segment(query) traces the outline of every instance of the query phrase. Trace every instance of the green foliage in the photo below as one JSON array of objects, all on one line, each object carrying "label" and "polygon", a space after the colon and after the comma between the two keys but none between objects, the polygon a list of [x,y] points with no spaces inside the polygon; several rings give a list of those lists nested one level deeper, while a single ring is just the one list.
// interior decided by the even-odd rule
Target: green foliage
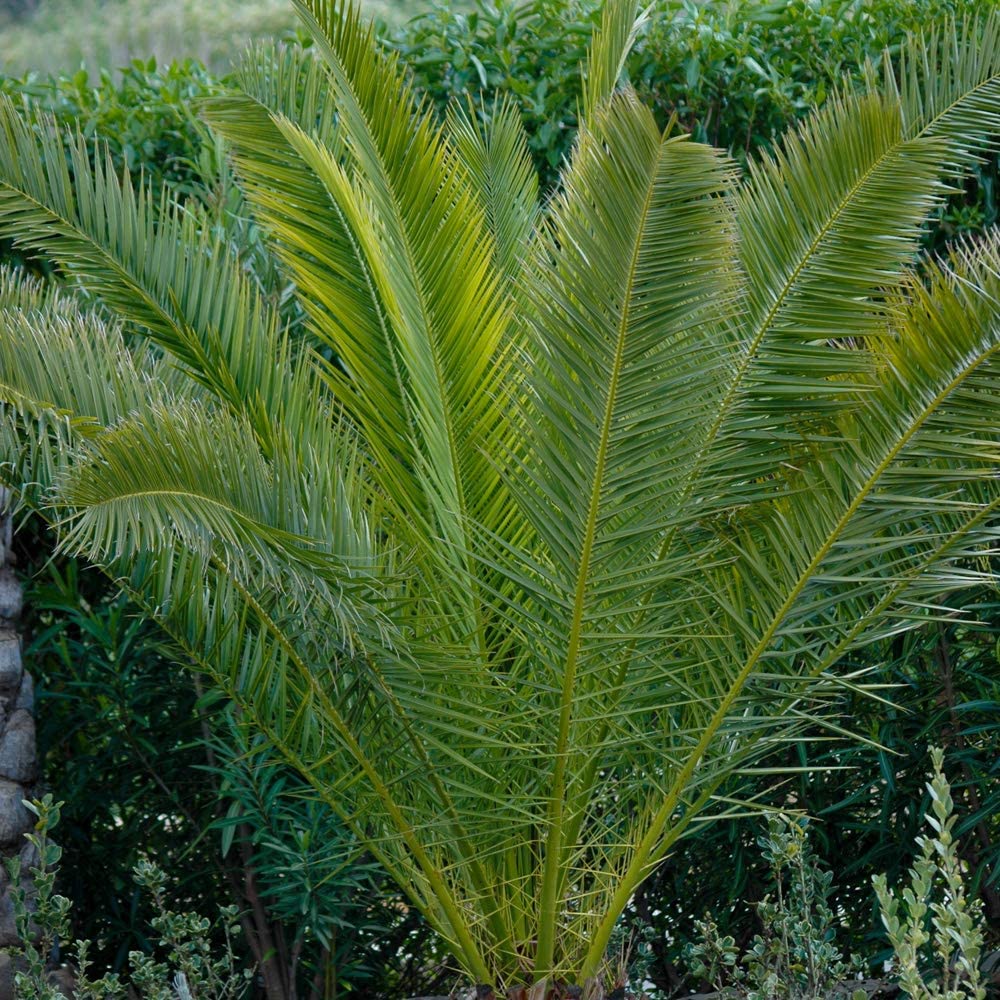
[{"label": "green foliage", "polygon": [[[759,1000],[845,996],[849,979],[860,978],[860,960],[845,962],[834,942],[835,925],[844,915],[836,917],[830,903],[834,898],[832,873],[820,866],[812,855],[805,823],[771,816],[767,836],[758,841],[770,870],[770,891],[756,907],[764,929],[744,954],[732,936],[722,934],[711,915],[695,924],[702,938],[689,947],[687,956],[692,972],[727,996]],[[931,748],[932,774],[926,787],[933,805],[925,819],[932,832],[916,839],[921,852],[909,874],[909,884],[901,893],[890,891],[884,873],[873,877],[883,926],[896,958],[894,973],[905,995],[921,1000],[936,998],[984,1000],[986,993],[979,967],[983,948],[982,907],[968,897],[965,878],[966,868],[958,853],[955,806],[943,768],[944,752],[939,748]],[[867,992],[859,990],[854,997],[864,998]]]},{"label": "green foliage", "polygon": [[[220,151],[204,124],[194,115],[194,103],[225,89],[201,64],[191,60],[159,67],[155,60],[136,61],[116,73],[102,69],[95,80],[84,68],[69,76],[43,78],[34,73],[19,78],[0,76],[0,91],[18,103],[27,102],[53,116],[64,128],[76,130],[90,141],[91,156],[98,154],[97,136],[118,174],[127,169],[137,180],[178,198],[195,197],[205,202],[225,200],[225,192],[220,189]],[[25,264],[25,257],[12,252],[9,241],[0,241],[0,255]],[[28,260],[37,270],[49,268],[29,256]]]},{"label": "green foliage", "polygon": [[[837,5],[815,3],[772,7],[703,4],[671,8],[671,17],[656,16],[631,61],[632,78],[664,118],[675,111],[694,133],[731,145],[738,155],[773,141],[787,121],[803,115],[830,91],[824,84],[844,71],[856,78],[864,57],[879,58],[882,45],[896,45],[902,31],[926,15],[925,4],[909,2],[860,6],[847,18]],[[467,90],[505,91],[519,100],[535,157],[550,178],[574,140],[579,90],[578,64],[584,56],[596,15],[593,6],[552,3],[486,6],[471,14],[437,12],[419,19],[392,43],[404,51],[415,78],[440,109]],[[233,238],[259,275],[268,266],[261,252],[253,224],[240,221],[243,209],[229,197],[215,142],[191,111],[190,102],[225,89],[195,63],[158,69],[147,63],[132,63],[117,82],[109,73],[86,85],[80,75],[51,83],[6,80],[1,85],[19,98],[23,92],[55,113],[59,121],[106,138],[116,169],[139,166],[153,185],[219,208],[235,228]],[[906,856],[889,845],[909,838],[922,813],[904,804],[916,799],[915,758],[906,766],[882,764],[883,779],[852,786],[824,765],[847,763],[870,776],[881,762],[874,752],[856,748],[825,757],[804,743],[788,765],[813,764],[815,777],[797,782],[797,794],[828,817],[820,840],[829,856],[850,856],[841,901],[852,914],[852,934],[863,935],[867,872],[884,869],[897,874]],[[716,843],[736,861],[726,873],[700,859],[694,842],[684,842],[658,871],[644,896],[660,891],[681,897],[718,891],[720,904],[759,882],[752,837],[736,821],[704,833],[705,857],[712,858]],[[921,746],[945,720],[938,687],[904,665],[918,662],[920,644],[934,646],[934,634],[925,640],[907,640],[909,651],[887,677],[905,684],[907,712],[872,710],[862,699],[851,704],[843,719],[892,747]],[[961,729],[985,731],[996,696],[982,662],[983,648],[962,625],[960,684],[977,675],[982,681],[968,708],[959,706]],[[977,803],[964,813],[960,829],[974,833],[998,814],[996,781],[990,782],[991,761],[981,739],[969,741],[963,750]],[[105,820],[102,835],[84,820],[78,837],[66,845],[79,856],[72,866],[77,898],[94,898],[103,883],[80,872],[97,869],[106,835],[121,847],[124,833]],[[993,221],[991,166],[973,168],[980,179],[967,204],[954,204],[940,231],[946,236]],[[125,943],[140,933],[137,912],[122,896],[127,881],[115,878],[117,895],[106,908],[113,933],[97,935],[122,942],[118,964],[124,961]],[[129,773],[120,749],[108,755],[108,787],[127,804],[143,786],[140,772],[133,790],[113,781]],[[990,833],[973,860],[978,886],[989,880],[1000,838]],[[77,721],[56,712],[51,732],[60,736],[77,731]],[[79,788],[83,813],[99,807],[85,780],[67,784]],[[731,928],[745,946],[754,932],[748,921],[730,918]],[[156,760],[165,749],[154,732],[146,730],[146,756]],[[32,652],[38,656],[59,630],[53,619]],[[146,680],[152,700],[178,696],[156,686],[152,672]],[[145,827],[140,813],[126,805],[121,815],[134,818],[136,835]],[[141,704],[119,709],[144,719]],[[66,699],[76,689],[73,681],[56,696]],[[172,760],[198,756],[174,748]],[[77,755],[81,779],[88,753]],[[683,940],[682,928],[671,928],[672,939]],[[971,673],[968,652],[980,659]],[[784,792],[777,791],[773,803],[780,809]],[[165,661],[160,676],[169,676],[172,667]],[[65,767],[75,769],[72,755],[65,756]],[[180,707],[175,717],[190,718]],[[87,696],[103,697],[94,687]]]},{"label": "green foliage", "polygon": [[47,978],[47,962],[58,940],[68,940],[70,899],[55,893],[54,885],[62,850],[49,837],[49,830],[58,823],[61,803],[55,803],[49,794],[42,799],[25,804],[37,818],[34,832],[25,836],[35,852],[36,861],[25,872],[30,878],[22,881],[23,858],[16,856],[6,859],[5,866],[10,882],[10,897],[15,916],[15,926],[21,942],[20,950],[15,949],[14,954],[23,957],[25,968],[14,975],[19,996],[33,996],[40,1000],[57,1000],[62,994]]},{"label": "green foliage", "polygon": [[211,770],[218,780],[218,796],[225,809],[211,826],[222,831],[222,852],[228,859],[244,855],[272,919],[285,928],[280,947],[287,958],[300,955],[297,976],[303,982],[334,983],[337,987],[390,996],[432,991],[448,973],[447,958],[433,932],[387,880],[381,866],[365,853],[343,823],[311,793],[307,784],[293,770],[278,763],[260,735],[251,735],[230,711],[216,718],[216,737],[210,741]]},{"label": "green foliage", "polygon": [[[136,195],[71,140],[72,175],[58,170],[66,139],[0,102],[0,223],[25,246],[49,252],[88,297],[81,306],[10,280],[0,326],[0,380],[11,486],[61,527],[63,545],[112,572],[386,868],[478,981],[575,980],[599,991],[612,929],[643,880],[709,808],[739,808],[719,793],[791,737],[830,723],[840,692],[860,687],[844,656],[917,625],[955,589],[989,579],[977,560],[995,541],[1000,242],[990,238],[914,268],[921,230],[951,180],[1000,127],[1000,21],[989,19],[909,43],[904,86],[831,100],[740,182],[726,154],[662,130],[631,89],[612,92],[625,4],[608,4],[587,54],[603,72],[558,192],[540,218],[519,123],[506,111],[479,129],[426,117],[398,62],[383,55],[351,6],[299,0],[322,62],[259,53],[240,71],[242,93],[209,101],[204,114],[229,142],[248,203],[299,298],[312,341],[295,337],[205,212]],[[322,342],[343,364],[310,348]]]},{"label": "green foliage", "polygon": [[203,178],[212,176],[216,169],[209,156],[216,145],[193,109],[198,101],[222,91],[225,86],[194,60],[160,65],[152,59],[132,62],[116,73],[103,68],[95,78],[82,69],[71,76],[41,78],[36,72],[21,78],[0,77],[0,91],[16,99],[30,100],[34,106],[47,112],[65,127],[77,128],[89,139],[99,138],[109,151],[117,170],[127,168],[157,189],[165,187],[176,197],[201,193]]},{"label": "green foliage", "polygon": [[[244,916],[252,904],[239,889],[252,879],[270,923],[265,929],[246,922],[241,947],[258,931],[270,930],[287,963],[298,957],[290,973],[305,993],[314,979],[376,991],[432,992],[442,959],[437,942],[412,908],[403,906],[379,869],[362,856],[343,824],[305,795],[302,780],[262,751],[215,698],[200,697],[179,656],[159,630],[101,577],[73,560],[46,558],[39,567],[28,561],[49,551],[55,542],[30,521],[18,531],[19,551],[26,569],[26,658],[35,673],[39,704],[39,743],[48,782],[67,798],[61,809],[62,892],[74,901],[70,939],[86,938],[92,963],[122,972],[130,952],[148,950],[152,899],[128,874],[147,854],[173,876],[172,889],[205,913],[236,899]],[[219,830],[224,836],[225,857],[220,853]]]},{"label": "green foliage", "polygon": [[[773,762],[804,770],[793,775],[757,775],[736,781],[723,794],[730,797],[742,796],[774,811],[801,809],[817,820],[810,824],[810,848],[820,863],[837,874],[832,897],[839,917],[835,929],[840,952],[864,954],[874,975],[888,954],[871,943],[883,937],[870,877],[885,872],[891,885],[902,880],[913,861],[915,842],[931,804],[925,781],[925,745],[945,740],[952,767],[960,851],[970,870],[969,887],[984,903],[983,927],[991,943],[1000,941],[996,892],[1000,863],[1000,773],[995,750],[1000,734],[1000,684],[996,654],[1000,611],[994,593],[990,589],[962,591],[949,603],[965,610],[968,620],[938,623],[861,651],[844,666],[885,682],[887,703],[846,692],[835,719],[839,726],[863,734],[871,743],[830,741],[819,727],[783,751]],[[702,913],[691,900],[703,901],[724,936],[733,936],[741,955],[764,930],[752,904],[768,891],[769,872],[757,846],[756,818],[738,815],[700,829],[698,836],[682,841],[638,893],[630,908],[630,926],[649,935],[649,978],[666,991],[682,985],[682,950],[691,940],[691,926]]]},{"label": "green foliage", "polygon": [[221,908],[219,924],[225,937],[225,947],[219,957],[213,957],[211,949],[210,922],[207,918],[188,912],[180,913],[169,909],[165,893],[166,877],[163,871],[144,858],[134,869],[136,884],[150,894],[157,912],[150,925],[166,958],[165,962],[158,962],[140,952],[130,954],[130,981],[140,994],[150,1000],[186,1000],[200,998],[207,1000],[236,1000],[248,992],[254,974],[248,968],[240,976],[235,969],[233,942],[240,929],[236,921],[238,907],[231,905]]},{"label": "green foliage", "polygon": [[[239,929],[235,924],[236,907],[221,907],[218,922],[226,944],[217,958],[212,953],[211,921],[190,912],[178,913],[169,908],[165,894],[166,876],[155,864],[143,859],[134,870],[136,884],[150,894],[156,914],[150,924],[166,959],[162,963],[141,952],[131,952],[128,981],[109,973],[96,980],[89,977],[91,943],[77,940],[73,995],[88,1000],[121,1000],[136,993],[144,1000],[238,1000],[249,992],[253,972],[238,972],[232,942]],[[49,835],[59,822],[61,805],[48,796],[26,804],[37,817],[35,831],[26,837],[37,853],[38,862],[29,869],[33,879],[30,895],[21,880],[21,858],[15,857],[5,862],[12,884],[11,894],[21,946],[13,951],[15,962],[20,955],[26,967],[15,975],[17,995],[28,1000],[60,1000],[65,995],[49,974],[47,962],[57,942],[69,942],[71,900],[53,892],[63,853]]]},{"label": "green foliage", "polygon": [[748,951],[742,957],[732,935],[722,935],[710,914],[694,924],[701,939],[690,947],[688,957],[692,973],[728,995],[744,997],[748,1000],[808,1000],[833,994],[840,983],[852,977],[858,962],[846,963],[835,942],[835,917],[831,905],[833,874],[818,864],[809,846],[807,823],[780,815],[768,817],[768,834],[757,842],[769,868],[771,891],[755,906],[764,931],[755,937]]},{"label": "green foliage", "polygon": [[[879,61],[883,45],[896,52],[903,31],[927,19],[927,3],[905,0],[874,4],[801,3],[772,6],[737,4],[660,5],[630,61],[631,78],[662,121],[674,112],[694,134],[730,146],[739,158],[772,144],[788,123],[823,101],[842,72],[857,80],[865,57]],[[475,12],[436,10],[395,35],[391,45],[403,51],[415,80],[442,113],[451,101],[484,89],[488,108],[498,92],[513,96],[521,109],[536,163],[550,183],[575,138],[580,64],[596,19],[595,4],[481,4]],[[106,140],[116,171],[126,166],[152,184],[204,204],[266,287],[277,287],[272,263],[222,163],[217,143],[193,112],[191,103],[227,88],[194,62],[161,67],[135,61],[117,76],[104,71],[95,82],[78,75],[53,81],[0,79],[0,87],[19,100],[25,94],[66,124]],[[146,728],[141,686],[148,685],[149,701],[169,705],[188,689],[155,682],[176,669],[168,654],[157,670],[134,677],[134,693],[123,698],[108,675],[92,687],[80,686],[79,674],[52,692],[66,707],[77,692],[103,707],[92,723],[48,706],[41,725],[51,733],[49,767],[66,767],[60,792],[71,800],[67,817],[75,898],[95,900],[109,884],[96,875],[102,864],[135,852],[123,842],[149,826],[131,804],[142,794],[153,803],[144,769],[125,766],[127,745],[96,752],[109,767],[89,755],[118,729],[99,729],[111,703],[134,717],[147,759],[162,760],[168,748],[179,768],[168,782],[185,802],[194,787],[200,749],[178,749],[167,729]],[[912,639],[883,678],[905,685],[893,696],[910,711],[872,709],[862,698],[849,703],[842,720],[894,748],[922,746],[943,725],[968,736],[960,749],[970,796],[959,824],[966,846],[983,833],[986,847],[968,848],[977,886],[988,892],[1000,840],[994,829],[999,791],[985,738],[997,697],[987,650],[968,626],[948,626],[959,663],[957,686],[978,682],[958,707],[956,730],[932,673],[911,668],[936,654],[936,630]],[[812,764],[814,777],[796,780],[797,799],[827,818],[818,841],[828,857],[852,859],[841,873],[840,903],[851,913],[851,946],[865,933],[868,872],[882,869],[897,877],[908,856],[891,845],[910,840],[921,817],[917,757],[890,764],[860,746],[825,756],[816,740],[783,759],[789,766]],[[727,912],[726,901],[755,888],[761,877],[751,834],[735,820],[679,845],[637,900],[665,922],[676,909],[655,907],[656,892],[681,898],[718,893],[718,917],[746,948],[755,930],[750,919]],[[995,221],[993,166],[974,166],[977,182],[940,214],[939,237],[976,230]],[[113,878],[100,936],[121,943],[114,964],[123,964],[128,942],[141,938],[142,915],[128,899],[128,879]],[[57,616],[40,633],[31,653],[48,659],[53,680],[73,667],[65,656],[44,653],[60,632]],[[113,631],[134,626],[137,636],[106,639],[107,647],[152,643],[156,657],[158,640],[119,604]],[[310,894],[310,913],[340,914],[331,892]],[[108,796],[94,796],[86,777],[86,762],[107,775]],[[768,797],[781,809],[785,795],[762,780],[742,793]],[[192,873],[213,868],[207,855],[201,865],[182,865],[198,887],[213,883]],[[690,915],[679,915],[669,935],[681,948]],[[825,766],[846,763],[871,780],[857,781]],[[718,849],[735,859],[725,872],[709,861]],[[349,954],[356,939],[337,933],[337,949]],[[416,934],[411,908],[404,924],[391,933]],[[90,734],[69,753],[67,733]],[[116,816],[97,814],[113,799],[122,804]],[[671,958],[658,941],[661,975]],[[294,301],[278,285],[275,295],[294,308]],[[190,711],[177,705],[174,717],[191,720]],[[299,852],[298,831],[284,851]],[[72,653],[99,663],[95,650]],[[253,863],[266,872],[269,866],[258,854]],[[313,830],[313,818],[304,817],[302,830]],[[212,848],[209,838],[193,850]]]},{"label": "green foliage", "polygon": [[[795,0],[789,3],[725,2],[721,0],[656,0],[649,21],[627,63],[630,79],[663,126],[673,115],[694,137],[728,149],[742,162],[774,146],[783,134],[822,103],[846,81],[856,88],[864,83],[866,62],[880,67],[886,51],[895,58],[908,31],[917,30],[948,12],[960,17],[982,9],[978,0],[876,0]],[[574,140],[581,92],[579,72],[598,7],[596,0],[479,0],[471,13],[441,3],[391,35],[386,43],[405,56],[416,84],[442,113],[453,100],[463,103],[473,96],[486,115],[499,95],[513,95],[520,109],[535,163],[545,189],[553,187]],[[943,238],[994,224],[998,215],[996,163],[993,159],[975,171],[975,183],[941,210]]]},{"label": "green foliage", "polygon": [[[196,690],[156,630],[100,579],[73,561],[59,560],[37,568],[27,563],[25,658],[34,672],[38,693],[38,740],[47,780],[65,797],[60,833],[65,860],[61,890],[75,900],[72,935],[106,943],[91,954],[95,960],[114,969],[122,969],[129,951],[145,948],[149,901],[139,893],[128,873],[146,852],[180,879],[176,887],[207,911],[226,896],[225,879],[216,859],[217,843],[203,835],[216,799],[199,742],[202,721]],[[53,539],[27,524],[21,530],[22,554],[49,552]]]},{"label": "green foliage", "polygon": [[546,187],[554,182],[575,138],[577,104],[581,97],[580,72],[596,19],[597,3],[582,4],[557,0],[533,0],[525,4],[504,0],[498,3],[480,2],[468,14],[440,4],[390,37],[387,43],[402,55],[416,86],[428,96],[440,114],[454,101],[461,103],[477,96],[487,110],[500,95],[513,97],[519,107],[533,157]]},{"label": "green foliage", "polygon": [[[787,4],[659,1],[628,62],[629,74],[643,99],[655,108],[662,125],[673,115],[696,137],[730,149],[741,160],[772,146],[788,127],[822,104],[844,78],[860,85],[867,60],[879,67],[885,52],[897,53],[906,32],[920,27],[946,9],[960,16],[978,9],[977,0],[890,0],[861,4],[854,0],[800,0]],[[470,100],[487,119],[500,96],[516,101],[544,188],[552,187],[575,139],[581,91],[578,74],[597,15],[597,0],[479,0],[471,11],[461,4],[439,4],[386,32],[383,42],[404,57],[415,85],[443,116],[454,103],[464,107]],[[95,69],[51,77],[0,75],[0,90],[50,110],[59,120],[108,142],[114,161],[179,194],[203,197],[219,173],[214,147],[192,109],[199,98],[225,90],[228,83],[191,58],[161,66],[140,49],[141,59],[119,59],[122,69]],[[940,240],[983,229],[997,221],[996,164],[993,158],[973,171],[974,181],[941,212]],[[289,43],[309,42],[308,36],[287,35]],[[225,61],[214,70],[229,70]]]},{"label": "green foliage", "polygon": [[876,876],[874,883],[881,907],[883,922],[895,955],[900,983],[904,993],[916,1000],[967,1000],[985,1000],[986,992],[979,969],[984,938],[981,927],[981,905],[968,897],[965,882],[966,867],[959,856],[955,834],[956,817],[950,786],[943,772],[944,752],[934,747],[931,751],[932,771],[927,787],[933,806],[925,820],[934,833],[917,839],[922,852],[910,872],[910,884],[899,893],[890,891],[885,876]]}]

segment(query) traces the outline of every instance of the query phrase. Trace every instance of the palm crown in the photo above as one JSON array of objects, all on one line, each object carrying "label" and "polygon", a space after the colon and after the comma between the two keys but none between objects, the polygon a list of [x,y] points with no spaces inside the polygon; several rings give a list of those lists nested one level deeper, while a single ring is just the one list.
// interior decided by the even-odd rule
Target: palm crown
[{"label": "palm crown", "polygon": [[79,294],[44,290],[10,275],[0,290],[0,392],[6,480],[59,526],[63,545],[111,571],[373,851],[478,981],[505,985],[546,979],[599,984],[611,930],[636,887],[698,818],[727,807],[720,789],[800,726],[822,720],[828,697],[859,680],[834,669],[849,650],[944,612],[947,591],[969,583],[996,536],[1000,242],[991,238],[942,262],[916,258],[921,226],[1000,120],[1000,21],[945,28],[904,51],[899,77],[834,100],[741,181],[726,154],[661,130],[619,76],[638,26],[633,2],[608,0],[589,55],[579,138],[558,192],[543,212],[516,113],[500,106],[486,124],[458,110],[444,125],[432,120],[354,9],[335,0],[295,0],[321,57],[266,49],[241,68],[242,95],[211,100],[202,113],[228,142],[244,193],[307,314],[308,336],[295,335],[217,228],[194,207],[160,204],[90,158],[83,138],[62,138],[44,121],[0,103],[0,230],[56,259]]}]

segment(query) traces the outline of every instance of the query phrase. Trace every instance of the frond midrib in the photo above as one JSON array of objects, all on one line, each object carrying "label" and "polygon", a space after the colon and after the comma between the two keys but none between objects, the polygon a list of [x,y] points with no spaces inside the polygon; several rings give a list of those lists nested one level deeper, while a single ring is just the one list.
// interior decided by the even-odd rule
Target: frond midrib
[{"label": "frond midrib", "polygon": [[565,807],[565,778],[568,765],[568,744],[574,702],[573,691],[582,633],[586,593],[604,482],[604,476],[632,306],[633,293],[646,230],[654,199],[658,169],[666,142],[661,138],[649,171],[649,180],[636,224],[636,233],[625,281],[621,316],[619,320],[609,389],[603,417],[575,592],[560,704],[560,720],[555,753],[555,764],[550,802],[550,827],[546,844],[540,912],[539,941],[535,970],[536,979],[547,975],[553,960],[555,927],[563,849],[562,838]]}]

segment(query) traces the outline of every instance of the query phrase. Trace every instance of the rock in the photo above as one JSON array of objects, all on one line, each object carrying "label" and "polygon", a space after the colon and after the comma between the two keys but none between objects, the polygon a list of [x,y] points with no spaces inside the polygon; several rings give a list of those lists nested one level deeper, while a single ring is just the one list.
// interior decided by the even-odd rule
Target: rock
[{"label": "rock", "polygon": [[20,939],[16,929],[13,902],[6,890],[0,897],[0,949],[18,944]]},{"label": "rock", "polygon": [[30,712],[24,709],[17,709],[9,718],[0,740],[0,778],[4,778],[24,784],[29,784],[35,780],[37,773],[35,722]]},{"label": "rock", "polygon": [[28,872],[30,868],[38,866],[40,861],[40,855],[37,847],[26,838],[19,853],[21,864],[21,872]]},{"label": "rock", "polygon": [[20,641],[16,633],[8,631],[0,631],[0,690],[9,690],[19,688],[23,674]]},{"label": "rock", "polygon": [[34,818],[22,803],[27,796],[26,789],[16,782],[0,779],[0,845],[20,845],[20,840],[33,826]]},{"label": "rock", "polygon": [[29,672],[23,671],[21,681],[14,706],[16,710],[25,710],[33,713],[35,699],[33,677]]},{"label": "rock", "polygon": [[20,617],[23,605],[23,591],[19,580],[13,570],[6,566],[0,569],[0,619],[5,619],[12,622]]},{"label": "rock", "polygon": [[9,954],[5,952],[0,952],[0,1000],[15,1000],[14,985],[14,976],[15,970],[14,965]]},{"label": "rock", "polygon": [[67,965],[63,964],[57,968],[50,971],[47,976],[49,984],[55,988],[64,998],[74,998],[76,995],[76,980],[72,969]]}]

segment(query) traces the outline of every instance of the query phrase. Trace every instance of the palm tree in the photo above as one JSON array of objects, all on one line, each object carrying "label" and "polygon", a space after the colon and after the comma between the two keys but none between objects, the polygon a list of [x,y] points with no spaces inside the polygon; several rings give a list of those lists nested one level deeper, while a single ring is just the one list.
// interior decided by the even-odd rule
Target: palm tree
[{"label": "palm tree", "polygon": [[766,766],[766,753],[805,725],[826,720],[830,697],[865,680],[837,668],[851,649],[950,612],[946,594],[981,577],[996,534],[1000,323],[1000,239],[959,247],[947,262],[918,259],[920,228],[1000,123],[1000,20],[944,28],[904,50],[898,77],[833,100],[744,178],[724,153],[660,129],[620,76],[637,29],[633,2],[608,0],[589,55],[580,134],[557,195],[543,212],[516,113],[503,105],[485,122],[457,110],[444,125],[432,119],[354,8],[337,0],[294,0],[320,55],[265,48],[240,69],[243,94],[209,101],[202,114],[228,141],[246,195],[308,317],[308,337],[293,337],[219,231],[197,210],[138,196],[100,160],[90,167],[86,143],[0,104],[0,231],[55,258],[82,302],[0,313],[0,392],[6,481],[59,527],[61,544],[112,573],[359,836],[482,984],[583,983],[594,997],[617,974],[605,957],[612,930],[634,891],[683,834],[735,807],[719,793],[724,781]]}]

